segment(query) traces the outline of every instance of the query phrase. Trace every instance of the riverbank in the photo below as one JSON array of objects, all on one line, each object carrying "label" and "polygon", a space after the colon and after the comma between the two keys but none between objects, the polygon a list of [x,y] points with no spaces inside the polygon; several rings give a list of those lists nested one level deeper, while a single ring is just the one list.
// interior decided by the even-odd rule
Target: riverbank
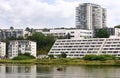
[{"label": "riverbank", "polygon": [[0,60],[0,64],[33,64],[48,65],[120,65],[120,60],[113,60],[99,61],[90,61],[78,59],[39,59],[25,60],[13,60],[8,59],[4,60]]}]

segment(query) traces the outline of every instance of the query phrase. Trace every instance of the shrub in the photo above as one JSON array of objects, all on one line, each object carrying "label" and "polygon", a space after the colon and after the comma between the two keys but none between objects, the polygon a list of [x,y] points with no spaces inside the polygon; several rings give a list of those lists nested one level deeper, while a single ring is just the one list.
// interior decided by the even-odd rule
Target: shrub
[{"label": "shrub", "polygon": [[49,55],[49,58],[54,59],[54,56],[53,55]]},{"label": "shrub", "polygon": [[99,55],[99,60],[103,61],[106,60],[115,60],[115,56],[113,55]]},{"label": "shrub", "polygon": [[82,58],[85,60],[98,60],[102,61],[109,60],[115,60],[115,56],[111,55],[86,55]]},{"label": "shrub", "polygon": [[28,53],[24,53],[26,54],[21,54],[16,57],[13,58],[13,60],[25,60],[34,59],[36,58]]},{"label": "shrub", "polygon": [[67,54],[63,52],[62,52],[60,56],[62,58],[66,58],[67,56]]}]

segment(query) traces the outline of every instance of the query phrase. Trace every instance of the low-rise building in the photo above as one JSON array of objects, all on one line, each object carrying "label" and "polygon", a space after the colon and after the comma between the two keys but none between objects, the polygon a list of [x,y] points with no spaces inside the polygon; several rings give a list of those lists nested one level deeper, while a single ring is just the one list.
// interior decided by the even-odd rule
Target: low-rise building
[{"label": "low-rise building", "polygon": [[35,32],[40,32],[44,34],[45,36],[50,35],[52,35],[57,38],[63,38],[69,34],[71,38],[71,39],[78,38],[83,38],[81,39],[86,38],[93,38],[93,31],[91,30],[77,29],[69,29],[71,28],[67,29],[65,28],[63,29],[49,29],[47,30],[46,28],[46,31],[41,29],[35,29]]},{"label": "low-rise building", "polygon": [[66,53],[68,58],[70,57],[71,58],[81,58],[85,56],[85,55],[92,54],[98,55],[101,54],[106,54],[115,55],[116,57],[120,57],[120,38],[90,38],[88,39],[60,39],[56,40],[56,41],[49,52],[48,55],[52,55],[57,56],[61,54],[62,53]]},{"label": "low-rise building", "polygon": [[12,40],[14,41],[10,41],[8,48],[8,58],[13,58],[17,56],[19,55],[17,54],[20,54],[29,53],[35,57],[36,57],[36,42],[27,40]]},{"label": "low-rise building", "polygon": [[6,43],[2,42],[0,42],[0,58],[4,58],[6,55]]},{"label": "low-rise building", "polygon": [[24,38],[31,35],[31,33],[22,29],[4,29],[0,30],[0,40],[3,40],[7,38],[13,37],[17,38],[22,37]]}]

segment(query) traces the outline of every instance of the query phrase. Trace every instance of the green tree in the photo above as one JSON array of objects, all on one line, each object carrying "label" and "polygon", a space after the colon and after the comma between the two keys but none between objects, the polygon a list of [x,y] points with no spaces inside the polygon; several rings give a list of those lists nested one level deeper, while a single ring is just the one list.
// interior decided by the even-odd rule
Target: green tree
[{"label": "green tree", "polygon": [[37,42],[37,49],[41,49],[44,45],[45,46],[44,42],[45,44],[45,39],[46,39],[44,34],[40,33],[34,33],[33,35],[28,37],[27,39],[30,40]]},{"label": "green tree", "polygon": [[54,36],[50,35],[47,35],[45,41],[46,46],[47,44],[52,45],[55,41],[55,40]]},{"label": "green tree", "polygon": [[50,60],[51,59],[54,59],[54,55],[49,55]]},{"label": "green tree", "polygon": [[95,37],[98,38],[109,38],[110,34],[109,33],[106,29],[100,29],[99,31],[95,33]]},{"label": "green tree", "polygon": [[15,28],[11,26],[10,29],[13,30]]},{"label": "green tree", "polygon": [[50,31],[50,29],[45,28],[44,27],[43,32]]},{"label": "green tree", "polygon": [[85,60],[92,60],[90,61],[94,60],[98,60],[102,61],[109,60],[115,60],[115,56],[113,55],[106,55],[108,54],[102,55],[96,55],[90,54],[92,55],[86,55],[82,58]]},{"label": "green tree", "polygon": [[44,34],[40,33],[34,33],[33,35],[28,37],[27,39],[30,40],[37,42],[37,49],[38,53],[37,51],[38,56],[40,54],[47,54],[51,48],[54,42],[55,42],[55,38],[51,35],[45,36]]},{"label": "green tree", "polygon": [[19,54],[18,56],[13,58],[13,60],[27,60],[34,59],[36,58],[28,53],[24,53],[26,54]]},{"label": "green tree", "polygon": [[60,56],[62,58],[66,58],[67,56],[67,54],[63,52],[62,52]]},{"label": "green tree", "polygon": [[25,31],[30,31],[32,30],[28,27],[26,27]]},{"label": "green tree", "polygon": [[70,39],[71,37],[70,33],[69,32],[66,36],[67,39]]},{"label": "green tree", "polygon": [[26,26],[25,31],[28,31],[32,33],[34,30],[35,29],[27,27]]},{"label": "green tree", "polygon": [[120,25],[116,25],[116,26],[113,27],[115,28],[120,28]]}]

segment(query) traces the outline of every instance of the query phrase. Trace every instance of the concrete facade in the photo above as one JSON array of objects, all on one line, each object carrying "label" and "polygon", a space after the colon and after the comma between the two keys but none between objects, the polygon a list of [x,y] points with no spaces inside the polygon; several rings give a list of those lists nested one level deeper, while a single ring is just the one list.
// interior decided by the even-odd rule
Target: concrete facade
[{"label": "concrete facade", "polygon": [[12,37],[18,38],[21,37],[25,38],[26,36],[30,36],[31,34],[31,33],[22,29],[3,29],[1,30],[0,31],[0,40],[2,40]]},{"label": "concrete facade", "polygon": [[8,48],[8,58],[13,58],[17,56],[19,55],[17,54],[23,53],[21,54],[28,53],[29,53],[35,57],[36,57],[36,52],[37,54],[36,49],[36,45],[37,47],[36,42],[31,41],[27,40],[13,40],[15,41],[10,41]]},{"label": "concrete facade", "polygon": [[62,52],[66,53],[68,58],[81,58],[85,56],[85,55],[92,54],[98,55],[100,54],[104,54],[115,55],[116,57],[120,57],[120,38],[91,38],[89,39],[60,39],[56,40],[56,41],[49,52],[48,55],[52,55],[57,56],[61,54]]},{"label": "concrete facade", "polygon": [[2,42],[0,42],[0,58],[4,58],[6,55],[6,43]]},{"label": "concrete facade", "polygon": [[76,6],[76,28],[81,29],[86,29],[91,30],[99,28],[98,29],[105,27],[106,27],[106,9],[101,7],[100,5],[89,3],[84,3],[80,4],[77,8]]},{"label": "concrete facade", "polygon": [[71,37],[71,39],[78,38],[82,38],[80,39],[87,38],[92,38],[93,36],[93,31],[91,30],[75,29],[69,29],[71,28],[67,29],[49,29],[49,31],[44,31],[41,29],[37,30],[39,29],[35,30],[35,32],[40,32],[44,34],[45,36],[50,35],[52,35],[57,38],[64,37],[69,33]]}]

